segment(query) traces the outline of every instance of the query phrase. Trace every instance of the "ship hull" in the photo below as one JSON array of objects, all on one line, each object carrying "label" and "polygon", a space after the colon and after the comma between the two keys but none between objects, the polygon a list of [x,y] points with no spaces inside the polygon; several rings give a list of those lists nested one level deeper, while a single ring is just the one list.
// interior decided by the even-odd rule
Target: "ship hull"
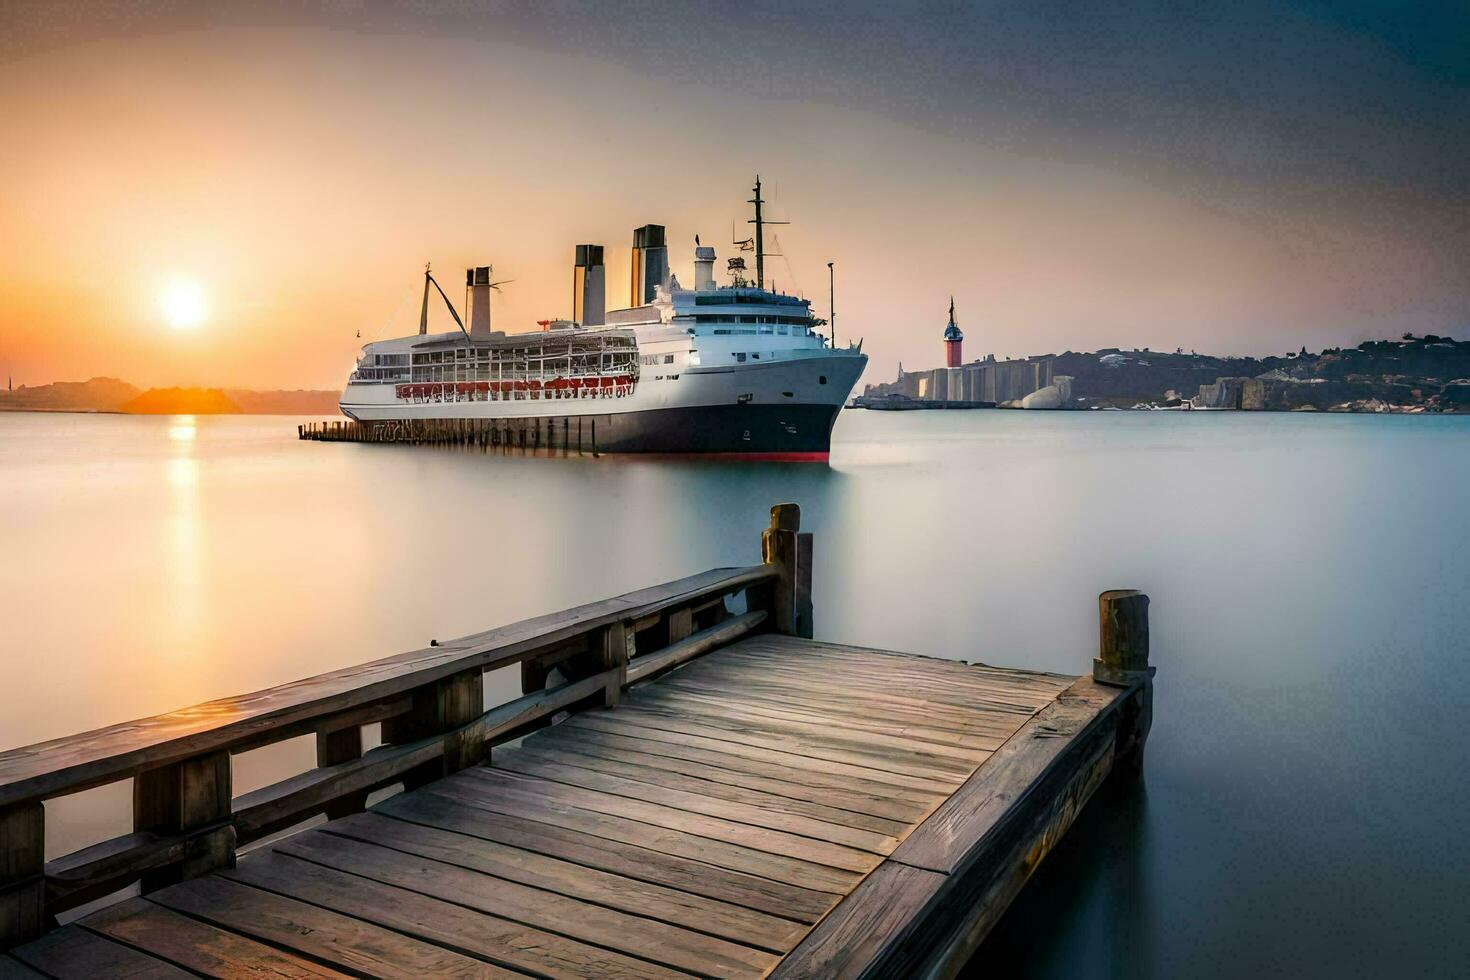
[{"label": "ship hull", "polygon": [[830,448],[830,437],[840,406],[812,405],[724,405],[655,410],[590,417],[581,423],[590,437],[592,420],[596,421],[597,451],[613,453],[735,454],[772,458],[825,458]]},{"label": "ship hull", "polygon": [[419,423],[462,419],[497,444],[605,453],[742,455],[770,459],[826,459],[831,433],[846,397],[867,359],[859,354],[825,352],[822,356],[797,358],[748,368],[686,371],[678,380],[645,377],[626,398],[438,402],[431,404],[405,404],[391,397],[392,385],[350,386],[341,403],[343,412],[367,426],[398,428],[404,440],[414,439]]}]

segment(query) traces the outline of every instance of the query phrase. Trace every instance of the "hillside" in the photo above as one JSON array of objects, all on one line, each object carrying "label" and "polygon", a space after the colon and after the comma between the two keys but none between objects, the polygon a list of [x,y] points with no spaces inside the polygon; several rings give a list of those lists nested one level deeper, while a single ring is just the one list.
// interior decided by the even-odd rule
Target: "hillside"
[{"label": "hillside", "polygon": [[0,411],[112,412],[140,394],[140,388],[114,378],[98,377],[82,382],[57,382],[45,385],[27,387],[23,385],[13,391],[0,391]]},{"label": "hillside", "polygon": [[132,399],[121,406],[119,411],[129,414],[185,414],[189,415],[210,414],[238,414],[242,411],[238,405],[218,389],[188,388],[169,388],[165,389],[152,389]]},{"label": "hillside", "polygon": [[338,413],[339,392],[332,390],[286,390],[210,389],[195,387],[156,388],[145,391],[115,378],[97,377],[84,382],[56,382],[44,385],[18,387],[12,392],[0,391],[0,411],[93,412],[143,414],[240,414],[333,415]]},{"label": "hillside", "polygon": [[1102,350],[1088,354],[1066,353],[1055,356],[1053,374],[1073,377],[1073,393],[1089,403],[1125,407],[1140,403],[1165,403],[1181,398],[1187,399],[1223,379],[1255,379],[1263,382],[1264,408],[1279,410],[1306,408],[1324,410],[1358,405],[1421,406],[1430,410],[1465,411],[1470,405],[1470,343],[1431,335],[1415,338],[1407,335],[1399,340],[1369,341],[1354,347],[1259,358],[1222,358],[1179,352]]}]

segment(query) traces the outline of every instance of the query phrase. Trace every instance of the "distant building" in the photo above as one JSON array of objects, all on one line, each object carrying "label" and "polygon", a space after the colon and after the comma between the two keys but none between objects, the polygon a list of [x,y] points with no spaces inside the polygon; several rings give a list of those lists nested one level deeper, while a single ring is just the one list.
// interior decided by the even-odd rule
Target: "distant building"
[{"label": "distant building", "polygon": [[947,368],[958,368],[963,364],[962,351],[963,335],[956,323],[954,300],[951,296],[948,323],[943,335],[946,363]]}]

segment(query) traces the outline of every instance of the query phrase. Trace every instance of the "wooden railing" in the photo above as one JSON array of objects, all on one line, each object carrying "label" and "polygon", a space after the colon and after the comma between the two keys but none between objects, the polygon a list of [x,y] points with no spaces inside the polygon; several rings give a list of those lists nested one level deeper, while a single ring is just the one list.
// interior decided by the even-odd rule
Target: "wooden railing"
[{"label": "wooden railing", "polygon": [[[56,915],[138,883],[146,891],[234,864],[236,848],[323,814],[333,818],[362,809],[370,792],[400,784],[409,789],[483,760],[491,747],[550,723],[554,714],[617,703],[622,690],[758,629],[811,636],[811,536],[798,533],[799,511],[793,503],[773,506],[771,528],[763,533],[763,565],[720,569],[269,689],[0,753],[0,951],[35,937],[55,922]],[[124,779],[133,779],[133,832],[45,862],[45,801]],[[231,794],[232,755],[314,732],[317,767],[241,797]],[[482,684],[485,671],[521,664],[523,696],[485,711]],[[382,746],[363,751],[363,726],[381,723]],[[730,613],[725,598],[745,593],[746,612]],[[560,683],[546,686],[554,670]]]}]

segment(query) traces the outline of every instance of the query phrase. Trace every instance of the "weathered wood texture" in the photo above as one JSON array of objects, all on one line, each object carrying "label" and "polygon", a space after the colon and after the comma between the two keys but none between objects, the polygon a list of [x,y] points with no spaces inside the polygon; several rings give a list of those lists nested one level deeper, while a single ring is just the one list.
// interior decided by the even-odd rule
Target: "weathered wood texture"
[{"label": "weathered wood texture", "polygon": [[[240,859],[236,867],[188,880],[89,916],[14,952],[18,964],[49,973],[111,975],[124,966],[168,976],[179,966],[205,974],[584,976],[630,977],[896,974],[910,968],[950,972],[983,930],[950,908],[993,920],[1107,770],[1117,738],[1120,706],[1141,692],[1062,677],[851,648],[772,633],[752,634],[692,659],[691,648],[723,635],[669,618],[631,622],[631,632],[672,642],[629,683],[616,706],[581,711],[463,768],[360,812],[281,839]],[[567,698],[604,700],[608,669],[566,685]],[[722,624],[749,630],[769,612],[760,609]],[[443,732],[419,730],[421,744],[441,743]]]},{"label": "weathered wood texture", "polygon": [[[338,817],[362,810],[369,792],[399,783],[411,789],[481,762],[489,746],[521,734],[559,711],[616,703],[628,681],[629,659],[637,655],[639,630],[652,656],[636,660],[635,677],[648,677],[752,631],[766,615],[760,610],[726,622],[725,597],[773,580],[777,571],[765,565],[711,572],[299,682],[0,754],[0,950],[37,936],[53,916],[137,882],[147,892],[233,864],[236,846],[291,827],[319,814]],[[133,832],[44,864],[44,800],[129,777],[133,779]],[[308,733],[317,739],[317,768],[232,800],[230,755]],[[527,696],[486,711],[483,701],[483,672],[519,662],[527,663]],[[381,723],[384,746],[363,753],[362,725]],[[546,671],[560,664],[565,682],[545,689]]]},{"label": "weathered wood texture", "polygon": [[1144,695],[1143,686],[1123,690],[1082,678],[1018,730],[819,925],[774,973],[774,977],[876,977],[955,976],[960,970],[1113,767],[1126,705]]},{"label": "weathered wood texture", "polygon": [[75,792],[219,749],[237,752],[276,740],[331,727],[333,714],[394,697],[475,668],[486,670],[516,664],[528,656],[596,628],[706,596],[730,593],[771,580],[774,573],[766,565],[717,569],[666,584],[550,614],[421,649],[250,694],[217,700],[174,712],[0,753],[0,805]]}]

